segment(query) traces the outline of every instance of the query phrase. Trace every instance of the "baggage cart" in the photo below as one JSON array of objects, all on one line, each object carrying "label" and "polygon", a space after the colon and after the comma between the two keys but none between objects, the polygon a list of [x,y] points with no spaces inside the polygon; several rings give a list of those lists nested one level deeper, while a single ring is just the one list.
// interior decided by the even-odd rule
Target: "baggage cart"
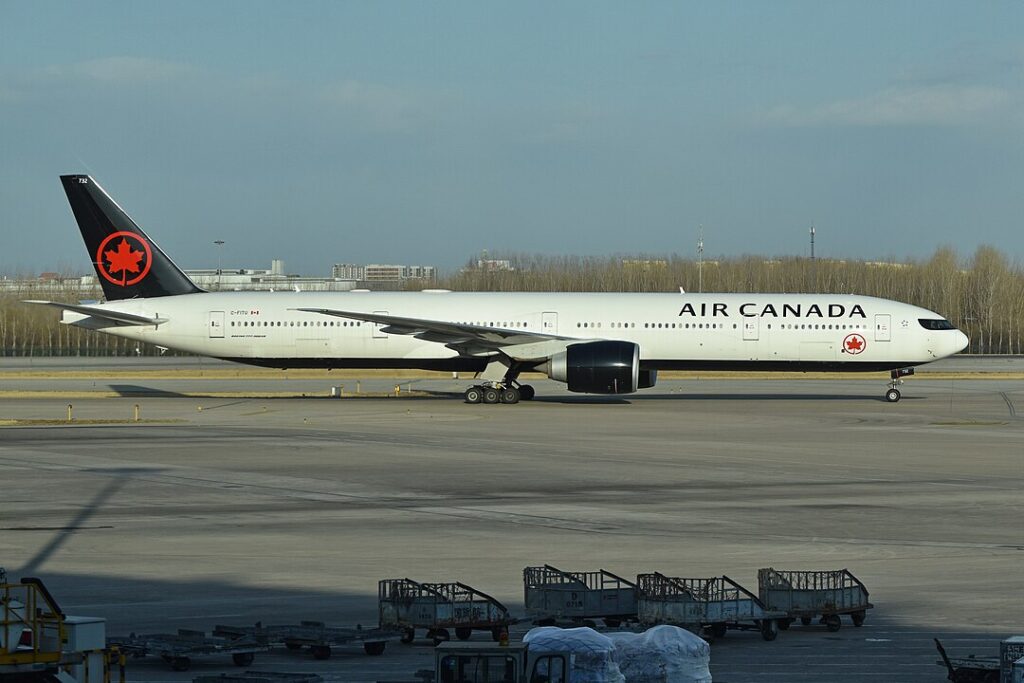
[{"label": "baggage cart", "polygon": [[315,659],[322,660],[330,658],[333,647],[342,646],[362,645],[364,652],[369,655],[380,655],[384,653],[388,641],[398,640],[402,634],[399,630],[372,628],[327,626],[324,622],[314,621],[302,621],[298,624],[290,625],[273,625],[265,626],[258,622],[255,626],[247,627],[219,625],[214,628],[213,635],[228,638],[245,638],[272,647],[284,645],[288,650],[299,650],[307,646]]},{"label": "baggage cart", "polygon": [[785,612],[771,610],[755,595],[726,576],[707,578],[690,578],[668,577],[659,573],[640,574],[637,579],[638,617],[642,624],[668,624],[677,625],[707,637],[720,638],[726,635],[727,630],[758,630],[766,641],[775,640],[778,634],[778,620],[786,617]]},{"label": "baggage cart", "polygon": [[955,683],[1000,683],[1001,678],[999,657],[987,656],[977,657],[973,654],[966,657],[949,657],[940,641],[936,638],[934,642],[941,658],[938,664],[947,668],[947,679]]},{"label": "baggage cart", "polygon": [[808,625],[817,616],[830,632],[838,631],[841,627],[840,615],[849,615],[854,626],[861,627],[866,619],[866,611],[874,606],[868,601],[869,593],[863,583],[847,569],[828,571],[788,571],[765,568],[758,571],[759,599],[771,609],[785,612],[787,617],[779,623],[783,631],[798,618],[803,625]]},{"label": "baggage cart", "polygon": [[498,641],[517,620],[510,616],[506,607],[494,598],[462,583],[422,583],[406,578],[379,581],[379,626],[383,629],[401,629],[403,643],[410,643],[415,639],[416,629],[426,629],[427,635],[436,645],[450,639],[449,629],[453,629],[456,637],[461,640],[468,640],[475,629],[489,631],[494,641]]},{"label": "baggage cart", "polygon": [[636,584],[603,569],[595,571],[577,572],[562,571],[550,565],[525,568],[523,574],[525,607],[528,615],[539,625],[553,625],[561,621],[568,621],[575,625],[594,626],[594,619],[602,619],[607,626],[614,628],[626,621],[635,621],[637,617]]},{"label": "baggage cart", "polygon": [[158,656],[168,663],[173,671],[187,671],[190,667],[193,658],[229,655],[236,666],[248,666],[253,662],[256,653],[269,650],[268,646],[247,638],[232,639],[207,636],[204,632],[184,629],[179,629],[176,634],[162,634],[140,635],[132,634],[127,637],[112,637],[107,639],[108,647],[116,646],[120,651],[133,658],[141,658],[149,656]]}]

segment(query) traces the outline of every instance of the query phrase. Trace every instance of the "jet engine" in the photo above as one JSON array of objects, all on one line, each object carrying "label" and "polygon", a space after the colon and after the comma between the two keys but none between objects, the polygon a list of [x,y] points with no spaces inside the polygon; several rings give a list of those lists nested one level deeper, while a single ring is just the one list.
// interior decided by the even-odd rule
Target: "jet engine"
[{"label": "jet engine", "polygon": [[553,355],[544,366],[545,373],[552,379],[566,383],[570,391],[583,393],[604,394],[618,394],[631,393],[644,386],[652,386],[656,380],[656,371],[639,371],[639,347],[636,343],[621,341],[594,341],[569,345],[564,352]]}]

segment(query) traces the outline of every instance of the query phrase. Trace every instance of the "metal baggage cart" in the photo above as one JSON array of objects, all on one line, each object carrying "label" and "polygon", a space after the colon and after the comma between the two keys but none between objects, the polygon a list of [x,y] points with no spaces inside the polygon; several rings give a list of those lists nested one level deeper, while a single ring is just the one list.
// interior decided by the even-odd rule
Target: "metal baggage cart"
[{"label": "metal baggage cart", "polygon": [[769,609],[758,597],[726,576],[707,578],[690,578],[668,577],[659,573],[640,574],[637,579],[638,617],[643,624],[674,624],[711,637],[723,638],[728,630],[758,630],[766,641],[774,641],[778,634],[778,619],[786,617],[786,613]]},{"label": "metal baggage cart", "polygon": [[934,642],[941,658],[938,664],[947,668],[947,679],[955,683],[1000,683],[1001,674],[999,657],[987,656],[978,657],[972,654],[965,657],[949,657],[940,641],[936,638]]},{"label": "metal baggage cart", "polygon": [[435,645],[450,639],[449,629],[453,629],[456,637],[463,641],[470,638],[474,630],[490,631],[493,640],[498,641],[507,631],[508,626],[516,622],[504,605],[494,598],[463,583],[422,583],[406,578],[379,581],[379,625],[381,629],[394,628],[403,630],[402,642],[409,643],[414,640],[416,629],[426,629],[428,638],[434,639]]},{"label": "metal baggage cart", "polygon": [[194,658],[224,655],[230,655],[235,666],[248,666],[254,661],[255,653],[269,650],[268,646],[247,638],[230,639],[207,636],[204,632],[184,629],[179,629],[176,634],[160,634],[140,635],[132,634],[127,637],[112,637],[107,639],[108,647],[116,646],[120,651],[133,658],[142,658],[148,656],[158,656],[168,663],[173,671],[188,671]]},{"label": "metal baggage cart", "polygon": [[866,611],[874,606],[868,600],[869,594],[864,584],[847,569],[828,571],[788,571],[765,568],[758,571],[759,594],[760,600],[772,609],[785,612],[787,616],[779,625],[785,630],[794,620],[799,619],[803,625],[809,625],[815,617],[820,617],[820,621],[831,632],[838,631],[841,627],[840,615],[849,615],[854,626],[861,627],[866,619]]},{"label": "metal baggage cart", "polygon": [[362,645],[364,652],[369,655],[380,655],[384,653],[388,641],[397,640],[401,637],[401,631],[375,628],[365,629],[358,626],[353,628],[330,626],[318,621],[302,621],[298,624],[290,625],[271,625],[265,626],[258,622],[255,626],[247,627],[224,625],[217,625],[212,633],[216,636],[231,638],[246,638],[271,647],[281,645],[290,650],[298,650],[307,646],[314,658],[321,660],[330,658],[333,646],[343,646]]},{"label": "metal baggage cart", "polygon": [[563,571],[549,565],[524,568],[523,574],[525,607],[528,615],[539,625],[551,625],[563,620],[578,624],[594,625],[591,620],[602,619],[607,626],[615,628],[625,621],[635,621],[637,617],[636,584],[603,569],[597,571],[577,572]]}]

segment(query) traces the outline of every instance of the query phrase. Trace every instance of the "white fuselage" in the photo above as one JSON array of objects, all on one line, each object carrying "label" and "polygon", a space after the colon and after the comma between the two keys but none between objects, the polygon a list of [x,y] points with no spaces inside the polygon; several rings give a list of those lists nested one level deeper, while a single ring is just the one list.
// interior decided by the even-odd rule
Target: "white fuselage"
[{"label": "white fuselage", "polygon": [[103,308],[167,320],[156,326],[122,326],[78,313],[64,312],[65,322],[148,343],[197,354],[275,367],[352,367],[478,369],[486,364],[486,357],[463,357],[443,344],[383,331],[379,325],[294,309],[321,308],[468,324],[590,340],[601,339],[630,341],[639,345],[641,366],[648,369],[685,369],[689,368],[758,369],[879,370],[920,365],[954,354],[966,347],[967,337],[956,329],[929,329],[918,320],[942,320],[942,315],[912,305],[866,296],[795,294],[689,294],[378,292],[212,292],[155,298],[123,300],[97,305]]}]

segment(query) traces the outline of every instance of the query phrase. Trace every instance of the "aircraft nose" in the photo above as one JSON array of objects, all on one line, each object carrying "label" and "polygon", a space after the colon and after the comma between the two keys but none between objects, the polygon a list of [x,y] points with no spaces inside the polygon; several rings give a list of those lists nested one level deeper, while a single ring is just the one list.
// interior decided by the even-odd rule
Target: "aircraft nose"
[{"label": "aircraft nose", "polygon": [[955,349],[952,353],[957,353],[964,350],[969,345],[969,339],[966,334],[959,330],[956,330],[957,337],[955,343]]}]

